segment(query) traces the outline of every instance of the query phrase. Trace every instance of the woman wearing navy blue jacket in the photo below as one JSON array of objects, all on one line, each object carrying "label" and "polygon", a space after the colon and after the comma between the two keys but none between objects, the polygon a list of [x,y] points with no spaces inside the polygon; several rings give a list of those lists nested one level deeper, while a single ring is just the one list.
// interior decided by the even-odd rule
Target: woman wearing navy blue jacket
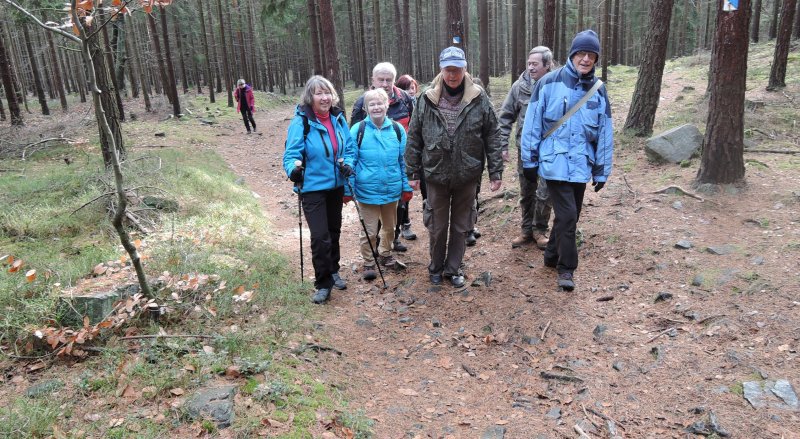
[{"label": "woman wearing navy blue jacket", "polygon": [[[339,275],[340,248],[339,243],[342,220],[343,189],[345,178],[350,175],[343,175],[338,162],[354,146],[344,114],[337,106],[340,99],[332,84],[322,76],[313,76],[307,82],[299,104],[295,111],[295,116],[289,125],[283,162],[285,173],[295,184],[295,189],[301,197],[304,214],[311,234],[312,261],[315,273],[315,292],[311,301],[320,304],[329,300],[331,288],[346,289],[346,283]],[[344,174],[350,174],[350,170],[345,168]]]}]

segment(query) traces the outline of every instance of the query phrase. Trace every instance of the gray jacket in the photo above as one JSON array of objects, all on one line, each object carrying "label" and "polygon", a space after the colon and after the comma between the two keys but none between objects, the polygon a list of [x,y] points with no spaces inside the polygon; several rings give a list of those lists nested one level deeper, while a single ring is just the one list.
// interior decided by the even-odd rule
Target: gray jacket
[{"label": "gray jacket", "polygon": [[[500,140],[502,151],[507,151],[509,146],[509,138],[512,130],[512,126],[516,121],[517,127],[515,139],[517,148],[519,149],[522,129],[528,105],[530,101],[532,90],[534,83],[531,79],[528,71],[526,69],[513,84],[500,109],[498,117],[499,118]],[[520,165],[520,173],[522,168]]]}]

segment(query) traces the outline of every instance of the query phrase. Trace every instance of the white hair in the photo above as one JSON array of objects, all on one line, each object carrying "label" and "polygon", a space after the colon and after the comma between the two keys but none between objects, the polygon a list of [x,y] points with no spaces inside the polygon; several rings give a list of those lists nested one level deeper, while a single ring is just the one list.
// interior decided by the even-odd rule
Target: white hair
[{"label": "white hair", "polygon": [[392,63],[388,62],[381,62],[374,66],[372,74],[373,78],[379,73],[389,73],[392,77],[393,82],[397,76],[397,71],[395,67]]}]

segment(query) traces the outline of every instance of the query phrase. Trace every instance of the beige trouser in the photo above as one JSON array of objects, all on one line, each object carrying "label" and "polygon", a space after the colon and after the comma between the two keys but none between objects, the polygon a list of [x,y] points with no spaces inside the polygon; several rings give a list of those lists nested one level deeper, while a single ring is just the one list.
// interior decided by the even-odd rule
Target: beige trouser
[{"label": "beige trouser", "polygon": [[396,219],[397,201],[391,203],[380,205],[375,205],[362,203],[358,203],[366,228],[369,233],[369,243],[362,227],[360,235],[360,251],[365,265],[369,266],[375,263],[373,256],[370,249],[370,241],[374,249],[375,247],[379,220],[381,224],[381,237],[379,247],[377,250],[379,256],[390,256],[394,238],[394,232],[396,224]]}]

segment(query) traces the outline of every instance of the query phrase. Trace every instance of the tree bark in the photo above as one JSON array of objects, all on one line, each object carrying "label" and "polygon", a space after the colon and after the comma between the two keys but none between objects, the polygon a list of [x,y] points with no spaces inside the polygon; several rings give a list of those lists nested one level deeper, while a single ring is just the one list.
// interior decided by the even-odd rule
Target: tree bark
[{"label": "tree bark", "polygon": [[322,26],[322,35],[325,36],[324,41],[324,50],[328,55],[327,59],[328,65],[325,66],[325,72],[326,76],[333,84],[340,98],[339,107],[343,110],[346,108],[343,90],[343,85],[340,73],[339,56],[335,37],[336,33],[334,15],[331,0],[319,0],[320,19]]},{"label": "tree bark", "polygon": [[217,0],[218,14],[220,31],[221,45],[222,49],[221,50],[223,57],[223,64],[222,68],[224,72],[225,84],[228,100],[228,107],[233,107],[234,105],[232,90],[232,83],[230,67],[227,52],[225,38],[226,40],[223,14],[223,10],[221,0]]},{"label": "tree bark", "polygon": [[762,0],[753,0],[753,10],[752,25],[751,38],[754,43],[758,43],[759,41],[760,26],[762,7]]},{"label": "tree bark", "polygon": [[774,40],[777,36],[777,29],[779,17],[780,3],[782,2],[779,0],[773,0],[773,7],[768,36],[769,40]]},{"label": "tree bark", "polygon": [[528,14],[531,18],[530,39],[529,47],[525,48],[529,50],[539,45],[540,38],[539,27],[539,0],[532,0],[531,4],[530,13]]},{"label": "tree bark", "polygon": [[[120,90],[115,71],[114,51],[111,46],[111,41],[108,34],[108,25],[102,27],[101,33],[103,38],[105,61],[108,69],[110,69],[110,73],[111,83],[110,81],[108,92],[114,94],[114,102],[117,106],[117,112],[116,116],[122,121],[125,121],[123,104],[119,90]],[[107,13],[101,12],[98,17],[104,22],[109,19]]]},{"label": "tree bark", "polygon": [[794,26],[793,31],[793,38],[796,39],[800,38],[800,13],[796,10],[800,9],[800,5],[796,5],[795,9],[796,9]]},{"label": "tree bark", "polygon": [[137,33],[133,27],[134,25],[128,19],[129,26],[133,28],[130,33],[132,50],[133,64],[138,76],[141,87],[146,112],[152,112],[152,107],[150,97],[151,92],[150,89],[150,84],[144,71],[142,60],[139,50],[139,43]]},{"label": "tree bark", "polygon": [[410,24],[410,0],[403,0],[401,14],[403,18],[403,26],[402,33],[403,37],[399,41],[406,41],[406,44],[401,44],[401,55],[406,61],[407,73],[413,76],[416,72],[414,66],[411,39],[412,36]]},{"label": "tree bark", "polygon": [[489,68],[490,63],[489,58],[489,42],[491,34],[489,32],[489,23],[488,0],[478,0],[479,37],[480,45],[480,71],[479,76],[484,84],[485,88],[488,92],[490,83]]},{"label": "tree bark", "polygon": [[[446,0],[446,14],[448,26],[447,29],[448,34],[447,37],[449,42],[448,44],[460,47],[464,50],[463,18],[461,14],[461,6],[459,0]],[[455,43],[457,37],[458,43]]]},{"label": "tree bark", "polygon": [[796,13],[796,0],[784,0],[781,15],[780,26],[772,65],[767,90],[773,90],[787,86],[785,80],[787,63],[790,46],[790,42],[794,17]]},{"label": "tree bark", "polygon": [[44,92],[40,73],[34,52],[32,46],[30,38],[30,33],[27,24],[21,24],[23,35],[32,73],[36,94],[38,98],[41,109],[43,115],[49,115],[50,113],[47,101],[47,98]]},{"label": "tree bark", "polygon": [[[0,73],[1,78],[6,97],[8,103],[11,126],[20,126],[24,125],[24,121],[15,93],[15,88],[13,84],[13,66],[9,54],[7,50],[4,36],[4,32],[0,32]],[[4,21],[0,21],[0,31],[5,27]]]},{"label": "tree bark", "polygon": [[209,46],[208,42],[206,25],[204,15],[204,9],[203,0],[198,0],[199,16],[201,23],[201,34],[205,60],[206,78],[206,84],[209,90],[209,95],[210,103],[215,103],[215,96],[212,71],[211,66]]},{"label": "tree bark", "polygon": [[[568,13],[567,4],[566,0],[562,0],[560,10],[560,18],[558,28],[558,37],[560,52],[565,53],[569,51],[568,41],[566,34],[566,20]],[[606,52],[606,56],[608,56],[610,52]],[[612,0],[605,0],[610,1]]]},{"label": "tree bark", "polygon": [[730,184],[743,182],[745,174],[743,155],[744,119],[744,104],[745,98],[749,24],[751,12],[750,0],[740,0],[738,10],[729,12],[722,11],[722,2],[718,3],[715,35],[711,58],[709,87],[710,93],[708,115],[700,166],[696,179],[697,184]]},{"label": "tree bark", "polygon": [[526,0],[516,0],[517,4],[512,10],[513,15],[512,30],[512,34],[518,37],[512,39],[512,67],[511,71],[512,81],[515,80],[515,75],[519,75],[526,67],[527,51],[525,45],[527,39],[525,37],[526,34],[525,23],[526,10],[525,5]]},{"label": "tree bark", "polygon": [[380,62],[384,56],[382,36],[381,14],[380,11],[380,0],[373,0],[373,8],[374,30],[375,40],[376,46],[376,62]]},{"label": "tree bark", "polygon": [[654,0],[650,7],[649,30],[645,36],[643,50],[645,58],[641,64],[639,74],[626,121],[623,129],[635,135],[645,137],[651,135],[659,100],[667,49],[667,42],[674,0]]},{"label": "tree bark", "polygon": [[[556,0],[544,0],[543,28],[542,35],[542,45],[543,45],[549,48],[555,48],[555,41],[556,35],[555,31],[556,7]],[[559,52],[556,57],[561,55]]]},{"label": "tree bark", "polygon": [[172,103],[173,99],[169,85],[169,81],[166,70],[163,52],[162,53],[161,45],[154,17],[153,16],[153,12],[147,14],[147,22],[156,56],[160,75],[160,82],[163,92],[167,97],[170,103]]},{"label": "tree bark", "polygon": [[616,65],[620,63],[619,51],[620,29],[620,0],[614,0],[614,14],[611,49],[611,58],[610,60],[612,65]]},{"label": "tree bark", "polygon": [[[369,70],[370,69],[367,56],[367,45],[366,41],[363,37],[361,40],[360,46],[362,62],[361,66],[362,70],[362,76],[364,84],[365,91],[369,86],[370,79]],[[357,5],[359,26],[362,31],[362,38],[366,33],[364,16],[364,7],[361,0],[355,0]]]},{"label": "tree bark", "polygon": [[68,105],[62,79],[62,73],[56,58],[56,50],[51,33],[49,32],[45,32],[47,42],[49,49],[51,65],[54,77],[54,87],[55,87],[60,100],[62,111],[67,112],[68,110]]},{"label": "tree bark", "polygon": [[610,22],[611,18],[610,9],[610,0],[606,0],[604,3],[603,22],[602,40],[601,41],[603,53],[601,57],[601,63],[602,69],[601,78],[605,83],[608,77],[607,74],[609,47],[610,49]]},{"label": "tree bark", "polygon": [[177,92],[177,87],[172,59],[171,50],[169,40],[169,35],[167,19],[167,11],[164,6],[159,6],[159,12],[162,31],[164,42],[164,47],[166,60],[167,76],[169,82],[168,86],[171,92],[173,99],[172,104],[174,117],[179,117],[181,112],[179,100]]},{"label": "tree bark", "polygon": [[178,56],[179,70],[181,75],[181,79],[183,91],[184,94],[187,94],[189,89],[189,83],[185,66],[185,57],[183,49],[182,38],[182,34],[180,24],[180,18],[174,21],[173,29],[176,42],[176,47],[178,52]]}]

